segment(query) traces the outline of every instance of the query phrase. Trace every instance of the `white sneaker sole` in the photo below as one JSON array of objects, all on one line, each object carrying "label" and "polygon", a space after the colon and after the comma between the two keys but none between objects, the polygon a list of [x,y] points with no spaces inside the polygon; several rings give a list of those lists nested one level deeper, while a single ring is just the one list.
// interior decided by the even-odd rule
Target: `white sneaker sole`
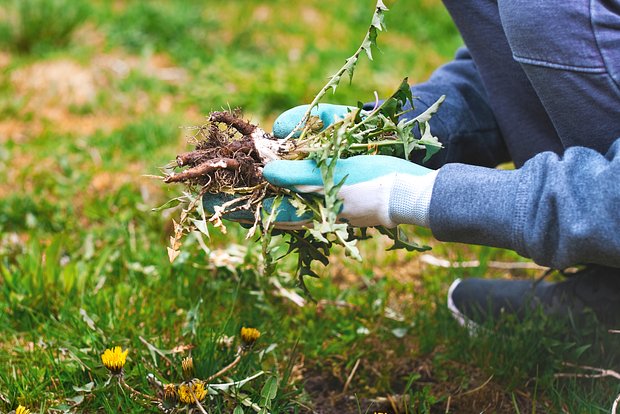
[{"label": "white sneaker sole", "polygon": [[470,319],[461,312],[456,306],[452,297],[454,291],[461,282],[462,280],[459,278],[453,282],[449,288],[447,296],[447,306],[453,316],[459,325],[467,329],[470,335],[474,335],[482,328],[477,323]]}]

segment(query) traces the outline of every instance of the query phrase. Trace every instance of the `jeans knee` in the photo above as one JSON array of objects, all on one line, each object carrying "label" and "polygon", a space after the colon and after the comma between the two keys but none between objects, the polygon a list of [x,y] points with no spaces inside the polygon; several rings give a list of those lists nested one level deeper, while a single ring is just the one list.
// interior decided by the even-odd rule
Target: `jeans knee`
[{"label": "jeans knee", "polygon": [[590,0],[498,0],[499,11],[503,28],[515,59],[522,63],[578,70],[583,69],[587,71],[603,67],[592,28],[590,18]]}]

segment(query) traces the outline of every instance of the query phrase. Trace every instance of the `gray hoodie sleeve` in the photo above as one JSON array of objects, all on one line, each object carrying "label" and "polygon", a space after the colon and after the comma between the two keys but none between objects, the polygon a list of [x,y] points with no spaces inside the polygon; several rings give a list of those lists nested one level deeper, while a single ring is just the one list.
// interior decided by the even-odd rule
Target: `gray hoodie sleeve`
[{"label": "gray hoodie sleeve", "polygon": [[560,269],[573,265],[589,263],[620,267],[620,137],[614,143],[605,156],[593,150],[581,147],[568,148],[562,157],[550,152],[541,153],[529,160],[519,169],[510,171],[458,164],[447,164],[440,169],[433,188],[430,206],[430,227],[435,237],[440,240],[492,246],[512,249],[542,265]]}]

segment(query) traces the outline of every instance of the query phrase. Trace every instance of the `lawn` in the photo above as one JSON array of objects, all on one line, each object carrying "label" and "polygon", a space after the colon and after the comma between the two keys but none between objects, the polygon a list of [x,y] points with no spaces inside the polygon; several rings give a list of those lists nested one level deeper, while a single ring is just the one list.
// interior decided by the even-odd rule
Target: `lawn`
[{"label": "lawn", "polygon": [[[180,387],[165,397],[171,412],[248,413],[528,413],[539,412],[606,413],[620,389],[617,379],[556,377],[557,373],[584,372],[565,363],[618,369],[619,336],[598,328],[576,330],[571,322],[548,321],[534,316],[521,323],[508,319],[471,336],[454,321],[444,305],[447,288],[456,277],[538,278],[544,270],[497,267],[497,263],[529,263],[510,251],[438,242],[425,229],[414,229],[419,241],[433,246],[429,255],[386,251],[387,241],[379,237],[360,243],[364,262],[355,262],[336,250],[327,267],[315,269],[322,277],[306,281],[315,303],[296,286],[293,260],[280,261],[275,276],[264,277],[260,242],[245,239],[245,230],[230,223],[226,236],[211,228],[211,239],[192,234],[184,242],[181,254],[172,265],[165,250],[179,210],[152,211],[184,190],[181,186],[167,186],[152,176],[188,147],[189,127],[203,123],[208,111],[240,107],[246,117],[268,129],[277,115],[292,106],[309,102],[327,79],[357,47],[369,23],[374,1],[289,1],[107,0],[4,0],[0,5],[0,229],[0,412],[9,412],[21,405],[33,412],[162,412],[151,399],[167,394],[152,382],[180,384],[193,377],[207,379],[240,357],[234,367],[208,383],[213,384],[250,380],[241,387],[212,388],[199,406],[183,404]],[[462,41],[439,0],[392,1],[374,61],[362,60],[351,85],[344,84],[327,101],[353,104],[391,93],[406,75],[412,83],[424,81],[437,66],[449,60]],[[104,366],[100,355],[116,345],[128,351],[121,383]],[[241,345],[240,328],[256,328],[262,333],[254,345]]]}]

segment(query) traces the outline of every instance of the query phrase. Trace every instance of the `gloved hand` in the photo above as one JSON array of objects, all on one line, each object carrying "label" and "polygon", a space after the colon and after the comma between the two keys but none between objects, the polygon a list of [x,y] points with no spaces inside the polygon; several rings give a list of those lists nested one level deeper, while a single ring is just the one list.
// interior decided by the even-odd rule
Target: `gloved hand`
[{"label": "gloved hand", "polygon": [[[300,105],[286,111],[277,117],[274,123],[272,131],[275,137],[281,139],[286,138],[290,133],[298,124],[308,109],[308,105]],[[358,108],[343,105],[327,104],[319,104],[311,111],[311,115],[318,116],[321,120],[324,128],[345,117],[348,113]],[[301,133],[301,129],[292,136],[297,138]]]},{"label": "gloved hand", "polygon": [[[343,201],[343,208],[338,217],[354,226],[363,227],[381,225],[394,228],[397,224],[413,224],[428,226],[429,207],[433,186],[437,172],[399,158],[377,155],[361,155],[337,161],[334,182],[345,180],[338,194]],[[264,178],[272,184],[300,193],[323,193],[323,184],[320,172],[314,160],[289,161],[285,159],[268,163],[265,167],[263,173]],[[294,222],[288,221],[289,228],[294,228]]]}]

